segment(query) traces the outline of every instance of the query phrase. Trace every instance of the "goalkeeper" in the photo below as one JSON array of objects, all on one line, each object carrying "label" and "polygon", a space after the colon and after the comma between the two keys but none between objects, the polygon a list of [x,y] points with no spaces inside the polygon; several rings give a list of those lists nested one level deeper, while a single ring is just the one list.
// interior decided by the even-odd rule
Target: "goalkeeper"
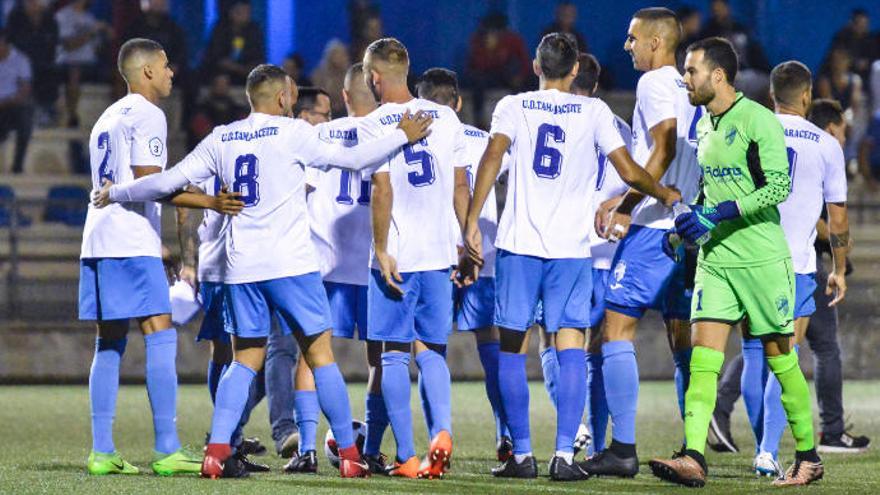
[{"label": "goalkeeper", "polygon": [[725,346],[732,326],[747,317],[751,336],[762,340],[768,365],[781,384],[783,406],[796,443],[796,460],[784,476],[773,482],[778,485],[805,485],[823,477],[823,467],[815,449],[809,389],[792,346],[794,289],[795,280],[790,253],[781,226],[777,205],[787,198],[790,188],[787,157],[782,126],[771,111],[737,93],[732,85],[737,71],[737,57],[731,44],[722,38],[707,38],[688,47],[684,79],[692,105],[704,105],[707,111],[697,124],[698,160],[702,170],[705,207],[695,206],[675,219],[675,232],[687,242],[701,244],[691,310],[693,348],[690,383],[685,398],[685,448],[670,460],[653,460],[649,463],[655,475],[665,480],[693,487],[704,486],[707,470],[704,454],[709,423],[715,404],[718,375],[722,366]]}]

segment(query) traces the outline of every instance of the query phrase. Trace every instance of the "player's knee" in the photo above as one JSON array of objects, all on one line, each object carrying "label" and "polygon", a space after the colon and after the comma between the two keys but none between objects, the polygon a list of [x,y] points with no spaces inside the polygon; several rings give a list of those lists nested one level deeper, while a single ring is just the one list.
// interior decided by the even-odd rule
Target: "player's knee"
[{"label": "player's knee", "polygon": [[527,332],[520,332],[515,330],[503,329],[499,329],[500,335],[500,351],[508,353],[525,353],[525,347],[527,344]]},{"label": "player's knee", "polygon": [[604,340],[606,342],[624,340],[634,340],[638,319],[616,311],[611,310],[607,310],[602,331]]},{"label": "player's knee", "polygon": [[561,328],[556,335],[555,342],[557,350],[560,351],[571,349],[583,349],[585,342],[585,329],[565,328]]},{"label": "player's knee", "polygon": [[123,336],[122,338],[117,338],[113,339],[101,337],[96,337],[96,352],[111,351],[116,351],[121,357],[124,353],[127,345],[127,338]]},{"label": "player's knee", "polygon": [[148,335],[154,333],[171,328],[173,326],[170,314],[160,314],[139,319],[138,322],[141,330],[144,335]]},{"label": "player's knee", "polygon": [[691,330],[689,322],[682,320],[667,320],[666,325],[669,342],[671,350],[674,352],[685,350],[691,348]]},{"label": "player's knee", "polygon": [[232,359],[232,350],[230,344],[219,339],[211,341],[211,353],[213,362],[219,364],[229,364]]},{"label": "player's knee", "polygon": [[481,345],[489,343],[498,342],[499,338],[497,327],[491,326],[492,327],[482,328],[478,329],[473,332],[477,345]]}]

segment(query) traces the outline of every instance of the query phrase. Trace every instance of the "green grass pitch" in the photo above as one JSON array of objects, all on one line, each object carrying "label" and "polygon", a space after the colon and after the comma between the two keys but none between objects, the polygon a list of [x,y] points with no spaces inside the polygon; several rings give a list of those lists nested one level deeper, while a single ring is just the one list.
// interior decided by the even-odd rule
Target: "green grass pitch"
[{"label": "green grass pitch", "polygon": [[[531,426],[541,477],[533,481],[496,480],[487,473],[494,464],[494,427],[481,382],[456,383],[453,388],[454,440],[453,469],[444,481],[404,480],[376,477],[366,480],[341,480],[320,453],[320,476],[291,476],[280,473],[283,461],[273,455],[259,458],[273,467],[273,472],[243,480],[204,480],[194,477],[159,478],[153,475],[93,477],[86,475],[84,465],[90,443],[88,395],[86,386],[0,387],[0,418],[5,446],[0,452],[0,494],[52,493],[78,494],[203,493],[309,493],[505,493],[678,493],[687,490],[662,483],[651,475],[646,463],[653,456],[668,455],[681,444],[682,431],[672,382],[648,382],[641,385],[638,427],[641,474],[632,480],[595,479],[574,483],[552,483],[546,477],[546,464],[552,452],[555,432],[555,413],[540,382],[531,384]],[[130,461],[148,473],[152,444],[152,425],[144,386],[123,386],[120,393],[115,427],[117,448]],[[797,493],[880,493],[880,447],[861,455],[825,455],[826,479]],[[766,479],[756,479],[750,472],[751,455],[709,453],[710,479],[702,493],[744,494],[775,491]],[[182,442],[200,448],[210,421],[211,407],[205,386],[189,385],[180,387],[178,421]],[[846,410],[859,432],[880,439],[880,383],[876,382],[848,382],[845,386]],[[745,453],[753,449],[753,440],[740,402],[734,416],[734,436]],[[265,402],[254,413],[246,433],[267,441],[269,437]],[[426,449],[425,429],[414,389],[413,406],[418,450]],[[363,418],[363,384],[353,384],[350,389],[355,417]],[[793,458],[793,443],[787,432],[781,451],[786,466]],[[395,451],[390,430],[385,436],[384,452]],[[323,439],[326,426],[322,419],[318,439]]]}]

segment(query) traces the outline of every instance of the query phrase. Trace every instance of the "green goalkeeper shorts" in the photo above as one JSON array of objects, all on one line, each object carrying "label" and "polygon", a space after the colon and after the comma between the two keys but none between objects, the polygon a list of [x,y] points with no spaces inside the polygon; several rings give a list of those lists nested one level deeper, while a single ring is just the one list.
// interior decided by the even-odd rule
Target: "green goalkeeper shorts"
[{"label": "green goalkeeper shorts", "polygon": [[790,257],[755,267],[726,268],[710,266],[700,263],[697,268],[691,311],[691,322],[716,321],[733,325],[744,318],[748,319],[751,335],[757,337],[770,334],[790,334],[794,332],[793,317],[795,277]]}]

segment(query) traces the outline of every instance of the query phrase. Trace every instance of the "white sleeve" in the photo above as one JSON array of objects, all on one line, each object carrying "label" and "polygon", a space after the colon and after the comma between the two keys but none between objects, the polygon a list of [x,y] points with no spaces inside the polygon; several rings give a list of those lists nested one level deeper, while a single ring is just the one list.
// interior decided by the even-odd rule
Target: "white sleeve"
[{"label": "white sleeve", "polygon": [[156,166],[164,168],[167,161],[166,139],[167,135],[167,124],[164,113],[157,109],[153,111],[146,111],[140,116],[134,120],[132,127],[131,162],[131,166]]},{"label": "white sleeve", "polygon": [[310,127],[297,130],[297,139],[294,141],[298,147],[297,152],[302,165],[321,169],[338,168],[356,171],[375,166],[389,155],[408,142],[405,132],[397,128],[391,133],[374,141],[369,142],[352,147],[346,147],[338,144],[325,141],[320,138],[318,131]]},{"label": "white sleeve", "polygon": [[162,173],[149,175],[128,183],[113,185],[110,189],[110,197],[113,202],[135,202],[150,201],[164,197],[181,189],[188,184],[198,185],[216,175],[216,169],[213,146],[214,142],[214,134],[209,134],[198,146],[173,168]]},{"label": "white sleeve", "polygon": [[637,86],[637,100],[643,116],[647,129],[650,130],[662,121],[670,119],[676,119],[675,97],[674,93],[675,89],[665,81],[654,74],[650,73],[642,77]]},{"label": "white sleeve", "polygon": [[480,162],[480,157],[476,157],[476,163],[472,163],[471,157],[468,154],[468,148],[465,135],[465,130],[464,125],[459,123],[456,132],[455,131],[453,148],[455,160],[454,165],[455,168],[464,168],[472,165],[476,166]]},{"label": "white sleeve", "polygon": [[823,194],[825,203],[839,203],[846,202],[847,198],[847,183],[845,167],[845,160],[843,151],[836,139],[830,138],[825,138],[823,145],[823,155],[825,166],[823,185]]},{"label": "white sleeve", "polygon": [[516,99],[512,96],[506,96],[499,101],[493,113],[490,131],[490,136],[500,133],[508,137],[511,141],[515,141],[518,116],[515,111]]},{"label": "white sleeve", "polygon": [[594,124],[595,141],[598,146],[600,151],[606,156],[610,155],[613,151],[625,146],[625,144],[620,132],[614,115],[608,106],[603,102],[597,100],[598,109]]}]

